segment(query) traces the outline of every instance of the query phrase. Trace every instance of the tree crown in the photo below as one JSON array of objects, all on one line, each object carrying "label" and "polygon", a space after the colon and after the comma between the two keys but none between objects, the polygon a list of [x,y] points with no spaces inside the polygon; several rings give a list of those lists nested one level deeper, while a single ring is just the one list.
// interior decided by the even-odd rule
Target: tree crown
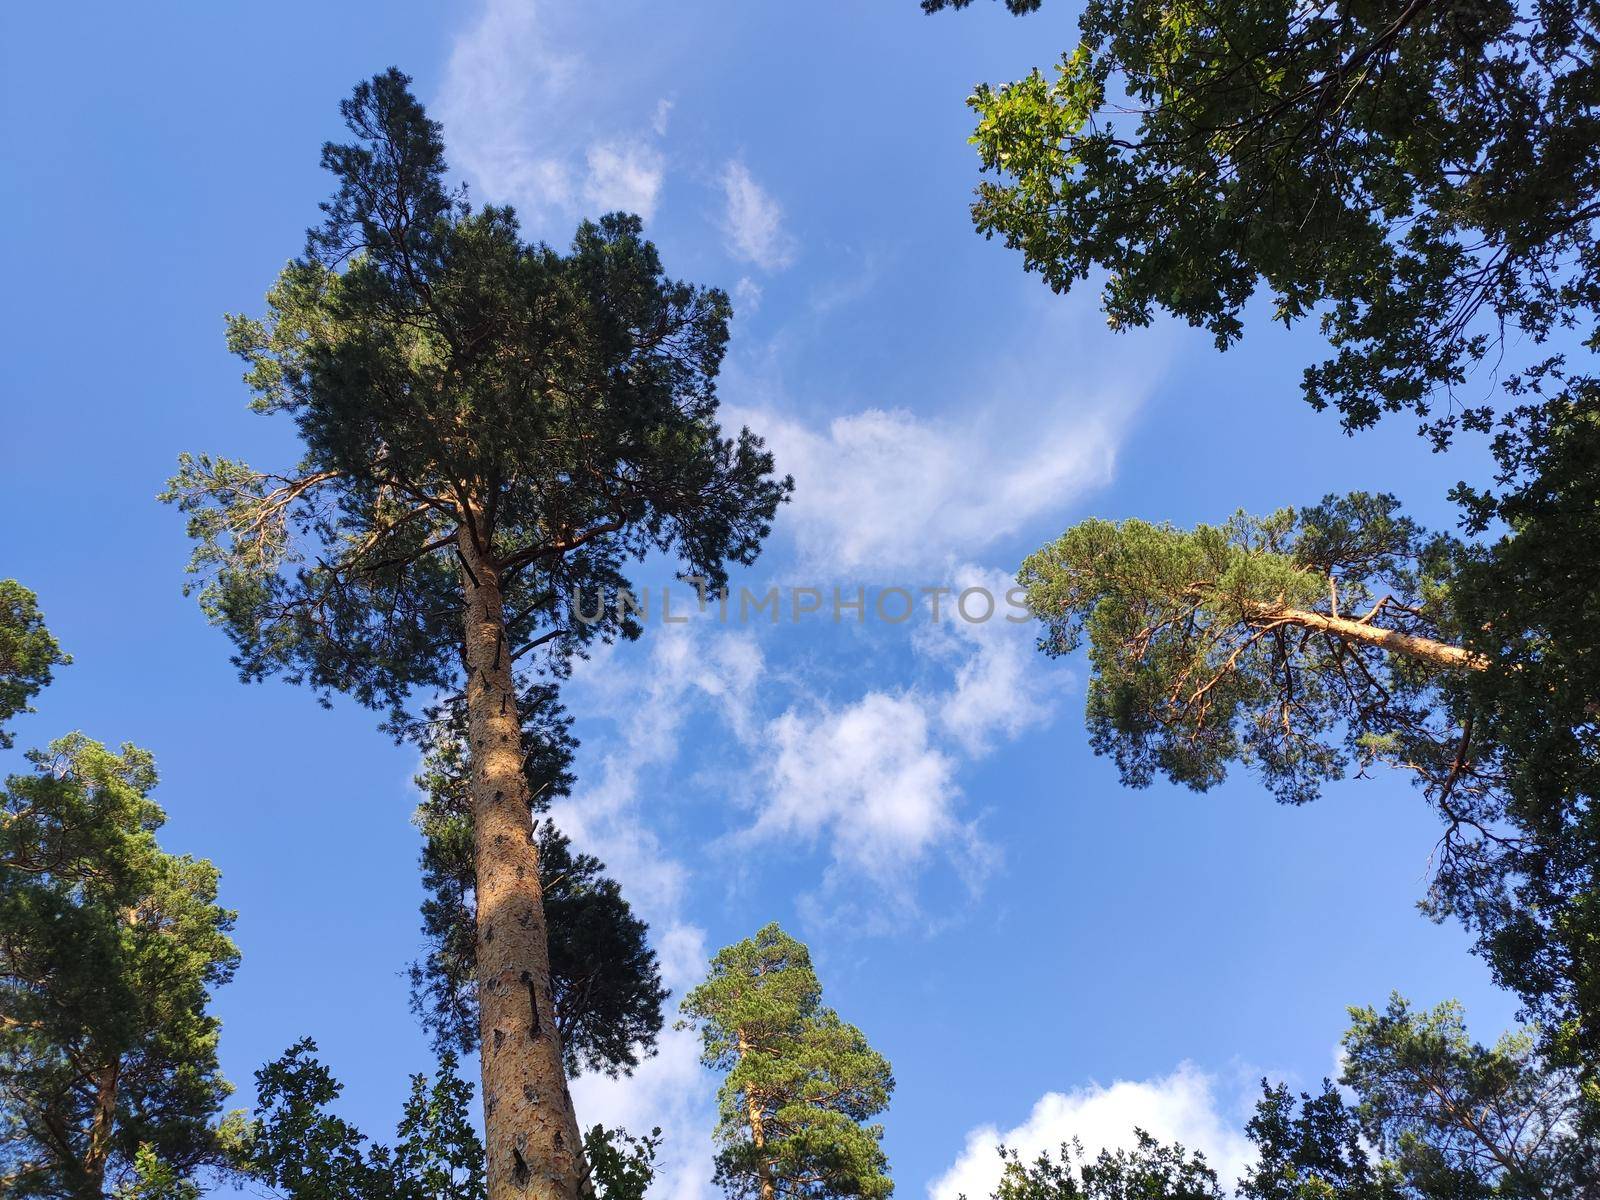
[{"label": "tree crown", "polygon": [[681,1011],[701,1032],[704,1063],[727,1073],[719,1094],[717,1180],[733,1196],[760,1195],[766,1188],[793,1198],[886,1197],[894,1190],[881,1144],[882,1127],[864,1123],[887,1107],[894,1083],[888,1062],[868,1044],[863,1034],[821,1004],[821,990],[806,946],[769,923],[754,936],[717,953],[707,980],[685,996]]},{"label": "tree crown", "polygon": [[0,749],[10,749],[14,739],[4,725],[14,716],[32,711],[29,701],[52,681],[52,667],[70,662],[70,656],[63,653],[45,625],[34,594],[15,580],[0,580]]},{"label": "tree crown", "polygon": [[8,1097],[0,1122],[0,1180],[9,1196],[68,1197],[98,1183],[150,1188],[162,1178],[189,1189],[196,1171],[225,1168],[230,1125],[218,1119],[230,1089],[216,1059],[220,1023],[206,1011],[212,989],[229,981],[240,956],[229,936],[235,914],[216,905],[218,873],[211,863],[163,853],[154,836],[166,818],[148,794],[156,779],[151,755],[130,745],[116,753],[80,733],[28,754],[34,772],[8,777],[0,794],[0,1089]]},{"label": "tree crown", "polygon": [[[1338,1],[1238,0],[1219,6],[1174,8],[1156,0],[1090,0],[1080,18],[1080,40],[1050,79],[1038,71],[1002,87],[979,86],[972,99],[983,168],[1001,177],[981,185],[973,212],[980,232],[1003,237],[1056,290],[1065,291],[1099,267],[1107,273],[1101,299],[1113,326],[1146,325],[1159,307],[1209,331],[1223,348],[1242,335],[1245,307],[1259,288],[1270,293],[1273,318],[1289,325],[1316,315],[1334,354],[1305,373],[1304,392],[1315,406],[1335,405],[1349,428],[1371,425],[1383,412],[1414,410],[1442,443],[1459,421],[1486,428],[1490,409],[1456,401],[1474,366],[1573,328],[1591,339],[1600,293],[1597,192],[1600,188],[1600,89],[1593,70],[1596,14],[1582,3],[1445,5],[1420,1],[1397,10]],[[1032,0],[1007,0],[1014,13],[1038,7]],[[1560,355],[1526,363],[1546,370]]]},{"label": "tree crown", "polygon": [[541,627],[545,663],[557,667],[594,637],[637,636],[632,618],[577,621],[568,606],[575,585],[621,587],[623,563],[652,552],[672,553],[689,573],[720,582],[728,562],[751,562],[790,483],[772,478],[772,459],[748,430],[726,440],[717,428],[715,380],[726,345],[729,304],[724,292],[668,279],[637,218],[617,213],[580,226],[567,254],[524,241],[511,208],[473,208],[446,187],[441,131],[411,95],[406,77],[392,70],[358,87],[342,108],[355,142],[324,147],[323,161],[338,183],[303,256],[289,264],[270,293],[266,318],[230,317],[229,345],[246,360],[257,411],[289,415],[299,431],[305,457],[288,473],[261,472],[230,459],[185,455],[164,497],[188,513],[203,608],[230,633],[245,678],[280,672],[323,693],[339,689],[398,718],[412,688],[448,689],[456,682],[463,594],[456,532],[462,530],[502,592],[513,653]]}]

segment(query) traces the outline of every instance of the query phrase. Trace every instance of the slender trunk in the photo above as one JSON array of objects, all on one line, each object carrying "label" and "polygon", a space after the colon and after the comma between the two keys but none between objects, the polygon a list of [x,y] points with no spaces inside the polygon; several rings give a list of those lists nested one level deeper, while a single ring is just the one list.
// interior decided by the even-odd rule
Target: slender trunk
[{"label": "slender trunk", "polygon": [[479,555],[464,525],[459,540],[466,597],[465,648],[477,914],[477,965],[488,1200],[574,1200],[588,1192],[579,1132],[563,1068],[560,1035],[554,1018],[547,935],[528,788],[523,767],[522,733],[505,633],[501,583],[494,568]]},{"label": "slender trunk", "polygon": [[120,1071],[120,1059],[106,1065],[95,1071],[92,1078],[95,1090],[94,1108],[82,1167],[86,1180],[87,1194],[97,1196],[103,1194],[105,1171],[114,1127]]},{"label": "slender trunk", "polygon": [[1262,604],[1254,606],[1261,621],[1285,621],[1299,626],[1329,633],[1342,638],[1378,647],[1392,653],[1446,667],[1485,670],[1489,664],[1483,657],[1461,647],[1433,639],[1402,633],[1353,620],[1295,608]]},{"label": "slender trunk", "polygon": [[[759,1200],[775,1200],[775,1188],[771,1173],[771,1165],[766,1154],[766,1140],[764,1122],[759,1097],[747,1086],[746,1094],[747,1118],[751,1128],[752,1145],[755,1151],[759,1190]],[[750,1049],[742,1029],[737,1032],[739,1056],[743,1061]]]}]

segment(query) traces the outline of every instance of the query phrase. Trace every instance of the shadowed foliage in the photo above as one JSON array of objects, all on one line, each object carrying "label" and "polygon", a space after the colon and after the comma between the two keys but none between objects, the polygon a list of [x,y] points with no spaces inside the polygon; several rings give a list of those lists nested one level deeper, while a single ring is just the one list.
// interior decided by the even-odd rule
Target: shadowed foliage
[{"label": "shadowed foliage", "polygon": [[[547,819],[535,820],[556,1014],[569,1075],[583,1069],[625,1074],[654,1051],[666,995],[646,929],[597,858],[573,851],[569,840]],[[414,817],[426,840],[422,855],[423,883],[429,894],[421,909],[428,953],[411,968],[413,1005],[434,1037],[436,1048],[477,1049],[476,910],[473,883],[473,831],[461,721],[455,718],[432,727],[435,739],[416,784],[428,794]],[[523,693],[525,769],[536,815],[570,790],[573,743],[567,718],[551,685],[538,685]]]},{"label": "shadowed foliage", "polygon": [[[414,1074],[392,1145],[373,1142],[353,1125],[329,1110],[344,1088],[316,1057],[317,1045],[307,1037],[256,1073],[258,1104],[240,1156],[243,1167],[286,1200],[484,1200],[484,1150],[471,1121],[472,1085],[460,1077],[455,1054],[443,1052],[432,1080]],[[596,1125],[584,1137],[596,1200],[641,1200],[654,1175],[654,1158],[660,1143],[659,1130],[641,1139]]]}]

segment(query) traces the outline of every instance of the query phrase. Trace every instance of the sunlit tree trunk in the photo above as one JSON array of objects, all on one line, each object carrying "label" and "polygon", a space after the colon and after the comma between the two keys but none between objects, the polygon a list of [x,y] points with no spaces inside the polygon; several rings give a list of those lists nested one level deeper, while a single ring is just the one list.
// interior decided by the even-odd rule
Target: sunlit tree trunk
[{"label": "sunlit tree trunk", "polygon": [[488,1193],[490,1200],[574,1200],[588,1191],[579,1131],[567,1085],[552,998],[547,935],[509,649],[505,637],[501,582],[464,525],[458,538],[466,597],[465,639],[477,910],[477,960]]},{"label": "sunlit tree trunk", "polygon": [[[775,1200],[775,1188],[771,1172],[771,1165],[767,1156],[765,1126],[759,1098],[753,1090],[746,1088],[747,1115],[751,1130],[752,1145],[755,1151],[759,1188],[759,1200]],[[741,1028],[738,1034],[738,1047],[741,1060],[749,1053],[750,1048]]]},{"label": "sunlit tree trunk", "polygon": [[1329,633],[1341,638],[1381,648],[1389,652],[1441,666],[1483,670],[1489,665],[1483,658],[1461,647],[1434,639],[1412,635],[1363,623],[1357,620],[1332,616],[1297,608],[1260,604],[1254,606],[1254,623],[1280,622]]}]

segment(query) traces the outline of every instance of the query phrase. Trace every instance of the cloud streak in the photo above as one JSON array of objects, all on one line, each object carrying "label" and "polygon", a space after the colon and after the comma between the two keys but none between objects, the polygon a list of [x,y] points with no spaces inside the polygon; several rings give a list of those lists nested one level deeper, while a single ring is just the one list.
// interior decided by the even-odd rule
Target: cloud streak
[{"label": "cloud streak", "polygon": [[798,245],[784,226],[782,208],[774,197],[758,184],[742,161],[735,160],[727,163],[721,177],[725,203],[723,226],[729,254],[740,261],[751,263],[765,271],[779,271],[794,263]]}]

